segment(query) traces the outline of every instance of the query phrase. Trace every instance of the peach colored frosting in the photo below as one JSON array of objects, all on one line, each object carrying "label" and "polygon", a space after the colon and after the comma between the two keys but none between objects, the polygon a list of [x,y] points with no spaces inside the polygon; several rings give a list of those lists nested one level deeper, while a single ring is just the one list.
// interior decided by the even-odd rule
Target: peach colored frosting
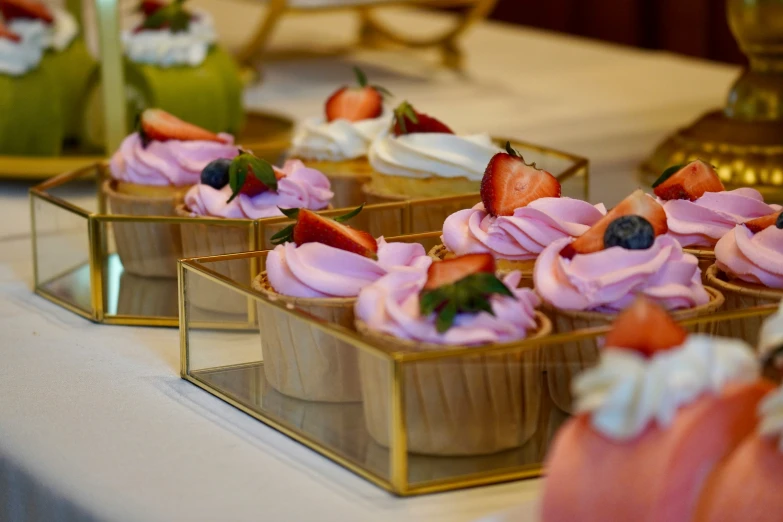
[{"label": "peach colored frosting", "polygon": [[681,200],[659,201],[663,206],[666,213],[670,235],[679,241],[683,247],[712,247],[722,237],[738,224],[754,218],[771,214],[781,207],[777,205],[769,205],[764,202],[762,196],[757,190],[750,188],[741,188],[731,191],[706,193],[695,201]]},{"label": "peach colored frosting", "polygon": [[366,257],[319,243],[308,243],[298,246],[294,243],[279,244],[268,256],[266,265],[269,282],[276,292],[286,296],[314,298],[343,297],[356,297],[362,288],[386,275],[394,267],[412,265],[419,257],[426,257],[424,247],[417,243],[388,243],[381,237],[378,241],[377,261]]},{"label": "peach colored frosting", "polygon": [[328,178],[318,170],[308,168],[299,160],[288,160],[281,169],[274,169],[285,175],[278,183],[277,191],[268,191],[252,197],[241,193],[229,203],[232,192],[230,186],[217,189],[205,184],[194,185],[185,195],[185,206],[195,215],[229,218],[243,218],[256,219],[283,216],[278,208],[306,208],[312,210],[318,210],[326,208],[333,196]]},{"label": "peach colored frosting", "polygon": [[152,141],[144,148],[138,132],[125,137],[120,147],[111,158],[110,169],[113,178],[125,182],[151,186],[187,186],[199,183],[201,170],[211,161],[221,158],[233,159],[238,153],[238,149],[233,143],[233,137],[227,134],[218,135],[228,140],[228,144],[210,141],[182,141],[178,140]]},{"label": "peach colored frosting", "polygon": [[754,234],[744,225],[738,225],[721,239],[715,247],[715,253],[718,267],[729,275],[746,282],[763,285],[770,288],[783,289],[783,230],[779,229],[774,225]]},{"label": "peach colored frosting", "polygon": [[585,311],[616,312],[630,305],[637,294],[643,294],[670,310],[695,307],[709,302],[710,296],[703,287],[696,257],[683,252],[682,248],[674,238],[667,236],[658,236],[651,248],[644,250],[627,250],[620,247],[614,247],[590,254],[577,254],[571,259],[563,258],[559,252],[574,239],[568,238],[558,240],[546,248],[539,257],[534,268],[534,282],[536,290],[546,302],[560,309]]},{"label": "peach colored frosting", "polygon": [[444,345],[475,345],[524,339],[528,333],[536,328],[535,309],[541,301],[531,289],[517,288],[522,275],[517,270],[509,274],[503,279],[515,297],[493,295],[490,300],[494,315],[484,312],[476,314],[458,314],[452,327],[444,333],[437,332],[434,314],[422,317],[419,306],[419,295],[427,280],[427,270],[433,260],[421,257],[411,268],[397,269],[362,290],[355,306],[356,317],[366,323],[371,329],[391,335],[397,338]]},{"label": "peach colored frosting", "polygon": [[474,253],[491,253],[498,258],[513,260],[526,260],[535,259],[545,247],[554,241],[566,237],[577,237],[583,234],[607,212],[603,204],[594,206],[581,200],[569,198],[541,198],[532,202],[525,207],[516,209],[512,216],[493,217],[485,211],[483,203],[479,203],[471,209],[461,210],[449,216],[444,223],[442,239],[444,245],[451,251],[459,255]]}]

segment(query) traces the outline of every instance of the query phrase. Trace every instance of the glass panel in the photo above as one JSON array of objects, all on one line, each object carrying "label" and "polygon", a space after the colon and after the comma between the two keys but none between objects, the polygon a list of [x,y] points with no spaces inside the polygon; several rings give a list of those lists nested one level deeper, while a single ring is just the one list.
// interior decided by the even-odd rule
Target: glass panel
[{"label": "glass panel", "polygon": [[74,172],[74,176],[53,186],[49,186],[46,190],[47,194],[61,199],[79,207],[88,212],[98,212],[97,186],[96,181],[98,175],[99,177],[101,168],[98,164],[93,166],[82,169],[78,172]]},{"label": "glass panel", "polygon": [[88,219],[69,210],[59,207],[44,199],[31,194],[34,216],[35,265],[39,289],[91,315],[93,311],[91,300],[91,287],[89,257]]}]

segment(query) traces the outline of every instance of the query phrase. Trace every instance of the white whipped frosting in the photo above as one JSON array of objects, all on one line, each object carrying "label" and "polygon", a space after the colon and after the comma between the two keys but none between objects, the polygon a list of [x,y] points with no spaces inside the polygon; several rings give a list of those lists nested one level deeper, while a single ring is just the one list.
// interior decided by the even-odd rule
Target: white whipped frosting
[{"label": "white whipped frosting", "polygon": [[[758,352],[762,359],[766,357],[772,352],[783,346],[783,300],[777,313],[767,318],[764,322],[759,333]],[[783,362],[783,357],[778,357],[776,361],[778,363]]]},{"label": "white whipped frosting", "polygon": [[660,352],[649,359],[632,350],[620,348],[608,348],[603,351],[599,365],[584,372],[574,380],[573,391],[577,399],[576,408],[578,412],[590,413],[593,427],[611,439],[628,440],[640,435],[653,420],[662,428],[671,425],[678,409],[705,393],[718,393],[728,382],[750,382],[759,376],[759,368],[751,348],[741,340],[718,338],[695,334],[689,336],[681,347]]},{"label": "white whipped frosting", "polygon": [[40,43],[43,39],[44,23],[24,25],[17,28],[9,28],[21,37],[18,43],[5,38],[0,38],[0,73],[12,76],[20,76],[38,67],[43,55],[43,48]]},{"label": "white whipped frosting", "polygon": [[764,437],[774,438],[778,438],[778,449],[783,452],[783,386],[779,388],[765,397],[759,406],[759,415],[761,419],[759,427],[759,434]]},{"label": "white whipped frosting", "polygon": [[377,118],[369,119],[356,122],[340,119],[328,123],[323,117],[309,118],[301,123],[293,139],[291,155],[303,159],[337,161],[353,159],[367,155],[371,143],[387,128],[391,125],[390,116],[385,113]]},{"label": "white whipped frosting", "polygon": [[204,62],[210,47],[216,40],[216,35],[212,18],[206,11],[198,10],[192,10],[195,17],[191,19],[187,30],[175,33],[168,29],[150,30],[144,30],[139,32],[127,31],[123,32],[122,38],[126,53],[130,60],[137,63],[142,63],[168,67],[184,65],[195,67]]},{"label": "white whipped frosting", "polygon": [[378,138],[370,147],[369,160],[374,170],[383,174],[419,178],[426,178],[434,176],[452,178],[463,177],[480,182],[491,158],[500,151],[487,134],[463,136],[443,133],[419,133],[397,136],[387,133]]},{"label": "white whipped frosting", "polygon": [[10,29],[20,35],[31,35],[31,43],[45,49],[52,49],[58,52],[65,50],[78,35],[79,29],[75,17],[66,10],[58,7],[49,7],[54,19],[52,24],[45,24],[42,20],[26,19],[15,19],[8,24]]}]

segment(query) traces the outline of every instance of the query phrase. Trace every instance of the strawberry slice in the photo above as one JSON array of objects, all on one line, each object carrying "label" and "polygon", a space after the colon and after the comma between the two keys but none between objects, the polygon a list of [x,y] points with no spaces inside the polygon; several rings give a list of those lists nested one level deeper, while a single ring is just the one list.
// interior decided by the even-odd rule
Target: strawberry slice
[{"label": "strawberry slice", "polygon": [[343,86],[332,94],[327,100],[325,106],[326,120],[330,122],[340,119],[356,122],[379,117],[383,111],[383,96],[389,92],[378,86],[368,85],[366,75],[356,66],[354,70],[357,78],[358,87]]},{"label": "strawberry slice", "polygon": [[47,25],[53,23],[54,18],[51,12],[47,6],[41,2],[34,0],[0,0],[0,13],[6,21],[17,19],[30,19],[41,20]]},{"label": "strawberry slice", "polygon": [[338,222],[330,218],[321,216],[309,210],[303,208],[298,211],[298,217],[293,229],[293,240],[298,245],[313,242],[321,243],[332,247],[351,252],[367,257],[375,257],[378,247],[375,238],[370,234],[364,231],[358,230]]},{"label": "strawberry slice", "polygon": [[749,230],[755,234],[771,226],[775,225],[779,228],[783,228],[783,211],[779,211],[774,213],[747,221],[744,224]]},{"label": "strawberry slice", "polygon": [[643,217],[652,225],[656,237],[669,231],[665,211],[659,203],[639,189],[635,191],[610,211],[586,232],[562,250],[561,256],[571,259],[576,253],[585,254],[604,250],[604,235],[607,228],[614,220],[622,216],[631,215],[637,215]]},{"label": "strawberry slice", "polygon": [[145,109],[140,116],[140,132],[145,143],[153,140],[158,141],[178,140],[185,141],[213,141],[223,143],[228,143],[228,140],[200,127],[186,122],[160,109]]},{"label": "strawberry slice", "polygon": [[440,261],[433,262],[428,271],[428,278],[423,290],[429,290],[452,284],[472,274],[479,273],[489,273],[494,274],[496,269],[494,257],[490,254],[480,253],[482,254],[469,254]]},{"label": "strawberry slice", "polygon": [[146,16],[150,16],[166,6],[168,4],[162,0],[142,0],[139,6],[139,11],[143,13],[145,17]]},{"label": "strawberry slice", "polygon": [[6,39],[16,43],[21,41],[21,36],[16,33],[12,31],[0,20],[0,39]]},{"label": "strawberry slice", "polygon": [[437,133],[454,134],[454,132],[446,125],[435,118],[423,113],[416,111],[407,101],[403,101],[394,111],[394,122],[393,131],[396,136],[407,134],[422,133]]},{"label": "strawberry slice", "polygon": [[561,197],[561,186],[557,179],[548,172],[538,169],[535,164],[526,164],[520,154],[507,142],[506,147],[507,153],[498,153],[491,159],[485,171],[481,185],[481,198],[487,212],[494,216],[508,216],[513,215],[515,209],[527,206],[530,202],[543,197]]},{"label": "strawberry slice", "polygon": [[725,189],[715,170],[711,165],[700,160],[696,160],[686,165],[677,165],[667,169],[652,186],[656,195],[663,200],[685,199],[695,201],[707,192],[721,192]]},{"label": "strawberry slice", "polygon": [[634,350],[646,357],[650,357],[657,352],[674,348],[683,344],[687,336],[687,331],[681,326],[658,304],[643,296],[639,296],[632,305],[621,312],[613,322],[612,328],[605,338],[605,347],[622,348]]}]

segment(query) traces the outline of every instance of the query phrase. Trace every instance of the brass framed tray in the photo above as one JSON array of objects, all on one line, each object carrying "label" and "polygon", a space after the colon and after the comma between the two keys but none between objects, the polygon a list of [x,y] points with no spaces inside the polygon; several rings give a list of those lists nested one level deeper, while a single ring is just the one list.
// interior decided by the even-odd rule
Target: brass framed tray
[{"label": "brass framed tray", "polygon": [[[44,179],[100,162],[105,158],[105,154],[94,151],[88,151],[82,150],[77,147],[66,147],[63,155],[51,157],[33,156],[6,156],[0,155],[0,179]],[[268,148],[270,143],[279,142],[283,144],[280,148],[284,149],[290,139],[294,124],[292,119],[282,115],[261,111],[247,111],[247,118],[244,130],[237,138],[237,142],[250,149],[259,148]]]}]

